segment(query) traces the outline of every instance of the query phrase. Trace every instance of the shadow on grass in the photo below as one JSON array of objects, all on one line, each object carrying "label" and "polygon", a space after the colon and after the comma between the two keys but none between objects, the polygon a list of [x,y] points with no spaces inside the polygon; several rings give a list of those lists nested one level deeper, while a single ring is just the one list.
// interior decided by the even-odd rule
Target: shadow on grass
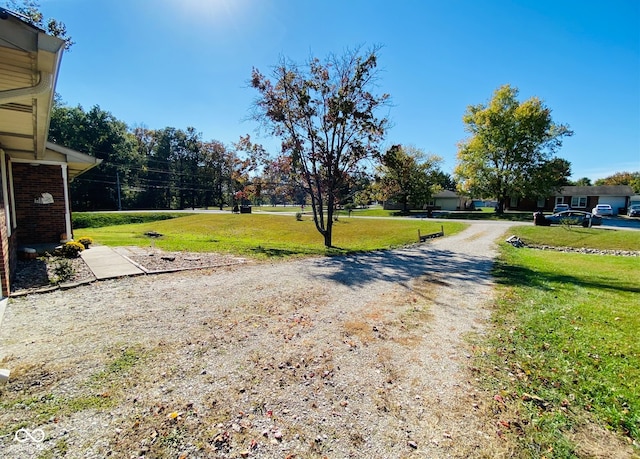
[{"label": "shadow on grass", "polygon": [[483,212],[465,213],[459,212],[439,215],[438,218],[449,219],[485,220],[506,221],[511,221],[532,222],[532,212],[522,213],[505,213],[501,214],[490,212]]},{"label": "shadow on grass", "polygon": [[[427,245],[412,248],[338,256],[318,260],[317,265],[320,269],[316,275],[324,277],[328,280],[349,286],[358,287],[365,287],[368,283],[381,280],[386,280],[392,282],[407,282],[424,274],[434,274],[439,278],[446,281],[458,280],[483,285],[491,282],[491,272],[493,265],[493,260],[489,257],[481,257],[457,253],[446,250],[439,250]],[[328,268],[326,273],[322,268]]]},{"label": "shadow on grass", "polygon": [[566,274],[559,274],[548,272],[542,272],[519,266],[515,266],[500,262],[496,262],[493,272],[497,283],[504,285],[535,288],[543,290],[551,290],[553,284],[568,284],[585,288],[599,289],[635,293],[640,293],[640,287],[636,287],[612,278],[607,278],[600,281],[596,279],[590,280]]},{"label": "shadow on grass", "polygon": [[267,248],[260,246],[255,247],[249,250],[249,251],[255,254],[259,254],[264,255],[271,258],[281,258],[290,257],[298,255],[309,255],[308,251],[301,251],[291,250],[272,248]]}]

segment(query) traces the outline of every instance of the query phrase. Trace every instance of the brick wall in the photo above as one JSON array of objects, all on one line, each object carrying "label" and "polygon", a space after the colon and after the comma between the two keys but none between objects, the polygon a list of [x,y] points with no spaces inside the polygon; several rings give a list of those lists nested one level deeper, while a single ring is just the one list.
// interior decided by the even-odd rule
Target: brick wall
[{"label": "brick wall", "polygon": [[[10,291],[10,258],[9,241],[7,235],[7,231],[6,220],[4,211],[0,211],[0,285],[3,298],[4,297],[8,296]],[[2,193],[0,189],[0,200],[2,197]]]},{"label": "brick wall", "polygon": [[[29,164],[15,163],[12,166],[16,205],[17,237],[20,245],[59,242],[61,234],[66,232],[65,215],[64,188],[61,166],[45,165],[33,166]],[[53,204],[43,204],[35,202],[42,197],[42,193],[49,193],[53,198]]]}]

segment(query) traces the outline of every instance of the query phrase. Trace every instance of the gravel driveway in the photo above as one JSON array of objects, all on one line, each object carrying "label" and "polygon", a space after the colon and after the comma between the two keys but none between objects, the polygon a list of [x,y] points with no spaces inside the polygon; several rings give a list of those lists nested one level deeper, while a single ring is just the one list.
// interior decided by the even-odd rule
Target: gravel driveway
[{"label": "gravel driveway", "polygon": [[[482,398],[476,391],[468,363],[471,351],[463,336],[470,332],[482,333],[492,292],[491,269],[496,242],[510,224],[475,223],[462,233],[404,249],[345,257],[321,258],[273,263],[248,263],[229,267],[104,281],[69,290],[11,299],[0,332],[0,366],[13,369],[9,383],[1,387],[0,449],[5,457],[34,457],[45,451],[68,457],[200,457],[319,458],[482,457],[495,455],[495,434],[480,415]],[[45,441],[16,441],[15,431],[20,428],[43,430]]]}]

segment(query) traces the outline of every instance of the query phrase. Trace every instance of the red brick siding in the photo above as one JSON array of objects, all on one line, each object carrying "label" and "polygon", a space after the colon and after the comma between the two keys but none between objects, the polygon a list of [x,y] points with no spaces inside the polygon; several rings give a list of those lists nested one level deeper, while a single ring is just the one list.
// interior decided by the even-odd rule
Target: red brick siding
[{"label": "red brick siding", "polygon": [[[9,241],[7,235],[7,231],[6,220],[4,210],[0,212],[0,285],[2,294],[1,296],[8,296],[10,292],[10,258]],[[0,189],[0,201],[1,203],[2,193]]]},{"label": "red brick siding", "polygon": [[[28,164],[14,163],[12,166],[16,205],[17,237],[20,245],[42,243],[58,242],[62,233],[66,232],[64,192],[64,186],[61,166],[46,165],[32,166]],[[43,193],[48,193],[52,195],[54,203],[50,204],[39,204],[35,202]]]}]

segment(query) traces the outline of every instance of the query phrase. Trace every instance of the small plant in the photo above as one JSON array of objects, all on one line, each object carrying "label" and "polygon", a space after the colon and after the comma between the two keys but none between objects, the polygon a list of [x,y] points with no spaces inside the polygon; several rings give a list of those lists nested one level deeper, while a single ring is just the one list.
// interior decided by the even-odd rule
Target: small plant
[{"label": "small plant", "polygon": [[78,242],[71,241],[66,243],[60,247],[55,249],[54,255],[63,257],[68,258],[77,258],[81,252],[85,249],[84,245]]},{"label": "small plant", "polygon": [[302,221],[303,220],[302,215],[302,213],[301,212],[297,212],[295,216],[296,216],[296,220],[298,221]]},{"label": "small plant", "polygon": [[77,242],[78,242],[83,245],[85,249],[88,249],[93,242],[93,239],[90,237],[80,237]]},{"label": "small plant", "polygon": [[51,282],[55,284],[68,281],[74,276],[75,272],[71,262],[66,259],[60,259],[55,265],[53,270],[55,277]]},{"label": "small plant", "polygon": [[572,229],[573,221],[572,223],[571,219],[565,218],[566,219],[561,219],[559,223],[561,227],[565,229],[566,230],[571,231]]}]

